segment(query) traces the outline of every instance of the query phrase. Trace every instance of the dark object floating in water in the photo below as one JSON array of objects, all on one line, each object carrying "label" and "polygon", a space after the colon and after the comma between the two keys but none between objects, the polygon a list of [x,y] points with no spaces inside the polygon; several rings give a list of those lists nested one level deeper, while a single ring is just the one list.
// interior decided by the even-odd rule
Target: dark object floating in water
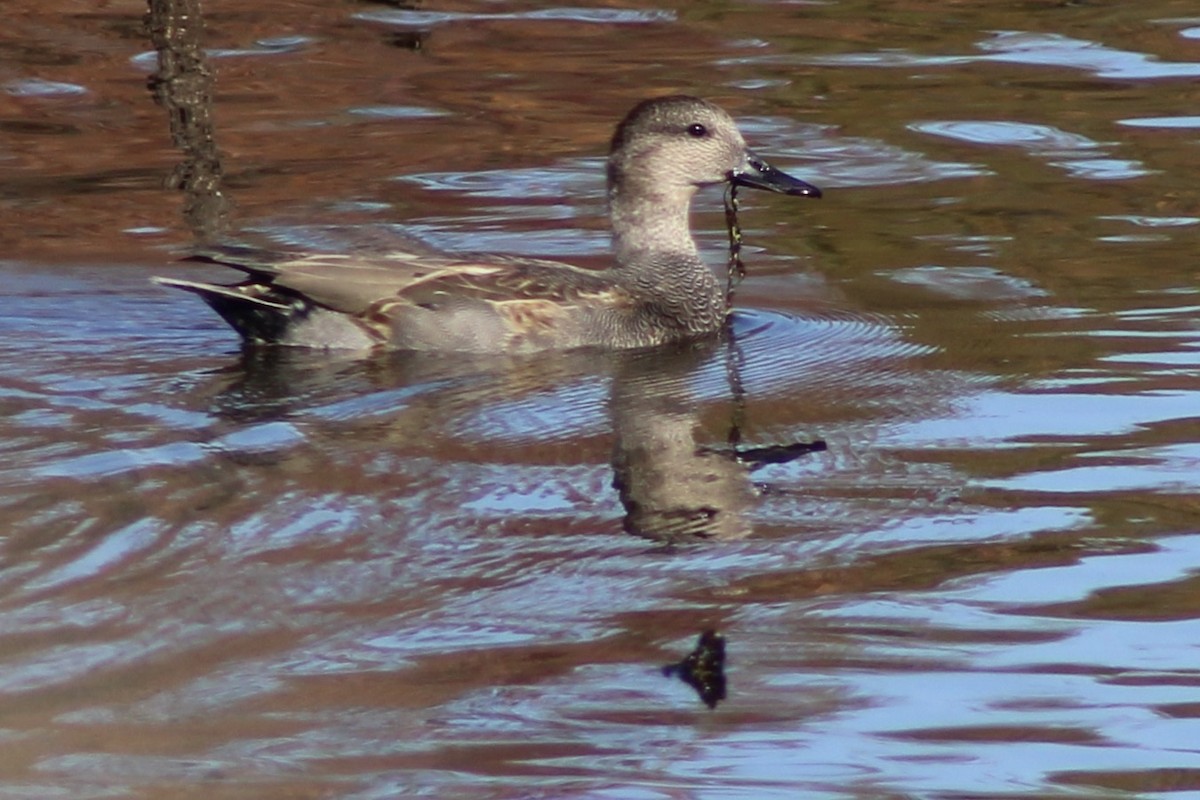
[{"label": "dark object floating in water", "polygon": [[818,439],[810,442],[797,442],[781,445],[772,445],[760,447],[734,449],[735,457],[739,463],[746,464],[753,470],[767,465],[788,463],[811,453],[827,451],[827,445],[824,440]]},{"label": "dark object floating in water", "polygon": [[662,669],[663,676],[677,675],[680,679],[695,689],[701,700],[711,709],[727,696],[727,684],[724,671],[725,661],[725,638],[723,634],[710,629],[704,631],[700,636],[696,646],[690,654],[678,663],[665,665]]}]

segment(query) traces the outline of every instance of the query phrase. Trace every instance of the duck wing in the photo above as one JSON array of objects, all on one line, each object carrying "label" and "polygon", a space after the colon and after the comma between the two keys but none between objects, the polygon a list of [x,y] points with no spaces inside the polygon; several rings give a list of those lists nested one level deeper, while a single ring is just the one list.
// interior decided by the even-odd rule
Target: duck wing
[{"label": "duck wing", "polygon": [[442,255],[408,252],[367,255],[284,254],[242,249],[223,249],[194,255],[191,260],[230,266],[246,274],[244,280],[229,285],[158,277],[156,282],[198,294],[249,342],[362,349],[385,345],[408,349],[436,349],[484,351],[587,345],[611,327],[611,320],[597,334],[587,319],[608,317],[634,305],[628,292],[606,272],[584,269],[557,262],[504,256]]},{"label": "duck wing", "polygon": [[403,251],[374,255],[306,254],[302,255],[265,253],[257,251],[221,250],[196,255],[191,259],[226,265],[248,273],[249,279],[236,288],[279,303],[301,299],[341,313],[357,316],[405,305],[431,309],[469,301],[516,302],[523,300],[573,304],[583,295],[601,295],[613,289],[601,273],[557,262],[517,257],[465,254],[455,257]]}]

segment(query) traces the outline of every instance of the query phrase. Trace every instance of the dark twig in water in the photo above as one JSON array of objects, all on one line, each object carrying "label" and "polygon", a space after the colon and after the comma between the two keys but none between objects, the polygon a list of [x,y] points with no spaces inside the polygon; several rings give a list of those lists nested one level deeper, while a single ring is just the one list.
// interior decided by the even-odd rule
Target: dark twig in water
[{"label": "dark twig in water", "polygon": [[[745,365],[745,357],[732,327],[727,320],[726,331],[725,369],[732,402],[729,428],[726,439],[727,449],[723,451],[729,453],[737,462],[755,470],[767,465],[788,463],[809,454],[827,450],[826,441],[819,439],[807,442],[796,441],[785,444],[750,447],[742,447],[742,428],[745,422],[747,410],[746,391],[742,376],[742,372]],[[719,450],[701,447],[700,452],[717,452]]]},{"label": "dark twig in water", "polygon": [[746,393],[741,374],[745,359],[737,340],[732,326],[727,317],[726,326],[726,339],[725,368],[732,401],[732,406],[729,430],[727,436],[727,444],[735,454],[741,442],[741,429],[745,420],[746,404]]},{"label": "dark twig in water", "polygon": [[729,236],[730,248],[727,277],[727,284],[724,299],[724,306],[727,319],[732,309],[734,293],[737,286],[745,276],[745,269],[740,254],[742,242],[742,234],[737,218],[737,186],[729,181],[726,185],[725,200],[725,217]]}]

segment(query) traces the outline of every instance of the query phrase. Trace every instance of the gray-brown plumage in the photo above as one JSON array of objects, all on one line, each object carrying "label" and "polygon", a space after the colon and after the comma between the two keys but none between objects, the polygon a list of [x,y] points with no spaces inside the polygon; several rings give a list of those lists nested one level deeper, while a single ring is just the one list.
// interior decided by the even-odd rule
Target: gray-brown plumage
[{"label": "gray-brown plumage", "polygon": [[717,106],[694,97],[672,96],[643,101],[616,128],[608,161],[608,190],[615,264],[607,270],[588,270],[553,261],[491,255],[446,256],[404,252],[373,256],[264,253],[240,248],[203,253],[195,258],[231,266],[249,275],[243,282],[229,286],[158,277],[157,282],[198,293],[250,343],[332,348],[377,348],[477,352],[517,352],[584,347],[624,348],[648,346],[706,335],[719,330],[726,314],[717,280],[699,257],[688,223],[689,204],[699,187],[727,182],[799,196],[820,197],[818,188],[778,171],[748,150],[733,120]]}]

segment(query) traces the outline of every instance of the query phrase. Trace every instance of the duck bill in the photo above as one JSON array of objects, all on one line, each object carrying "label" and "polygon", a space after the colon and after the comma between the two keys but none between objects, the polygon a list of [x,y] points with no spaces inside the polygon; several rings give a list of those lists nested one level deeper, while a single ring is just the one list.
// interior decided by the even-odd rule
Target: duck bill
[{"label": "duck bill", "polygon": [[754,153],[748,153],[745,166],[730,173],[730,180],[734,185],[766,190],[789,195],[819,198],[823,195],[819,188],[779,170]]}]

